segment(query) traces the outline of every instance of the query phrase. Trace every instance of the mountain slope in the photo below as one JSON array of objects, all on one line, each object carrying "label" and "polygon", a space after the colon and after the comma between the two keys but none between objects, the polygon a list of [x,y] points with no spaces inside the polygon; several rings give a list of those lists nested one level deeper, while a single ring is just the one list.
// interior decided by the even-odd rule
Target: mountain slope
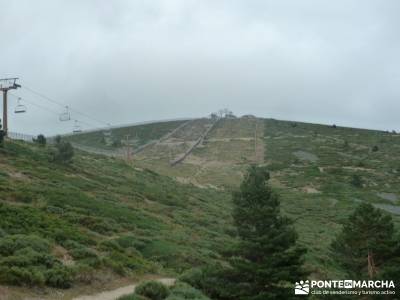
[{"label": "mountain slope", "polygon": [[175,121],[163,121],[138,125],[124,126],[116,128],[87,132],[65,136],[66,139],[72,142],[75,142],[81,145],[107,150],[117,150],[124,145],[121,143],[128,141],[131,146],[135,149],[155,140],[157,140],[181,125],[187,122],[187,120],[177,120]]},{"label": "mountain slope", "polygon": [[308,249],[307,262],[313,272],[313,276],[319,278],[340,278],[340,272],[329,251],[329,246],[335,235],[340,229],[343,221],[360,202],[369,202],[382,209],[393,217],[398,229],[400,229],[400,182],[399,178],[400,170],[400,135],[386,132],[360,129],[267,119],[265,123],[265,159],[272,176],[271,183],[280,195],[282,202],[283,211],[294,220],[302,244]]},{"label": "mountain slope", "polygon": [[4,149],[0,149],[0,250],[2,257],[0,261],[1,274],[0,279],[1,283],[44,285],[65,287],[105,280],[122,275],[130,275],[180,272],[185,269],[202,264],[218,257],[217,250],[224,244],[229,243],[230,239],[226,233],[230,226],[230,200],[228,194],[181,184],[170,178],[159,175],[149,170],[137,168],[117,159],[77,152],[71,166],[57,165],[48,161],[47,149],[19,142],[7,142]]},{"label": "mountain slope", "polygon": [[[10,143],[0,156],[0,197],[2,204],[1,237],[10,245],[9,236],[30,241],[33,251],[38,244],[34,237],[20,237],[15,234],[33,234],[44,240],[52,255],[65,265],[83,268],[87,282],[114,274],[162,273],[171,270],[178,273],[193,266],[203,265],[219,257],[217,252],[231,244],[230,191],[237,187],[248,165],[253,163],[266,165],[271,173],[270,183],[280,196],[283,213],[291,217],[299,234],[299,242],[309,250],[305,262],[315,278],[340,278],[343,273],[331,258],[329,244],[341,227],[341,223],[361,201],[367,201],[391,214],[398,228],[400,227],[400,151],[400,135],[386,132],[249,117],[233,119],[220,119],[216,123],[203,119],[172,125],[154,138],[149,134],[146,141],[156,141],[134,156],[131,162],[78,151],[73,166],[65,167],[49,163],[45,149],[19,143]],[[207,130],[207,135],[181,163],[171,166],[171,158],[182,153]],[[73,140],[78,144],[84,135],[76,135]],[[161,128],[161,125],[153,124],[151,128]],[[86,140],[87,146],[96,147]],[[39,247],[36,252],[44,251]]]},{"label": "mountain slope", "polygon": [[[163,174],[175,177],[179,181],[217,189],[222,191],[237,187],[247,166],[252,163],[265,164],[271,172],[271,184],[280,195],[283,212],[292,218],[299,234],[300,242],[308,249],[307,262],[315,277],[324,278],[340,277],[341,272],[335,261],[331,261],[329,246],[334,236],[341,229],[341,223],[360,202],[367,201],[391,214],[398,227],[400,226],[400,186],[399,182],[400,166],[400,134],[334,126],[256,118],[249,116],[243,118],[229,119],[220,119],[201,144],[181,163],[173,167],[169,164],[171,151],[177,151],[178,144],[170,138],[159,145],[151,146],[134,157],[134,165],[145,167]],[[194,140],[189,135],[186,140]]]}]

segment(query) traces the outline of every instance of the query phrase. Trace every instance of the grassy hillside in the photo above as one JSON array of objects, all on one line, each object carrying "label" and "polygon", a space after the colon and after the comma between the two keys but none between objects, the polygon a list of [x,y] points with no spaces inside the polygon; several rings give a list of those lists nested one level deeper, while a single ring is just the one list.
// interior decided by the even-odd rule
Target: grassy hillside
[{"label": "grassy hillside", "polygon": [[[265,121],[265,156],[266,162],[272,172],[272,184],[281,195],[283,210],[294,220],[300,236],[301,243],[309,249],[308,258],[308,263],[314,272],[314,276],[322,278],[333,278],[335,274],[341,273],[336,268],[336,262],[331,260],[328,250],[329,245],[333,238],[340,228],[342,222],[357,204],[363,201],[371,202],[393,216],[398,228],[400,228],[400,135],[376,131],[311,124],[280,121],[270,119]],[[360,182],[355,182],[355,177],[359,178]]]},{"label": "grassy hillside", "polygon": [[340,275],[335,262],[330,260],[329,245],[335,234],[340,228],[342,220],[362,201],[367,201],[391,214],[399,227],[400,220],[400,186],[399,182],[400,166],[400,135],[386,132],[295,122],[281,121],[269,119],[239,118],[237,119],[220,119],[203,143],[198,147],[179,165],[171,167],[168,162],[169,148],[172,141],[167,140],[164,145],[147,149],[135,158],[135,165],[148,168],[169,176],[173,176],[182,182],[190,182],[200,186],[211,186],[221,190],[237,187],[248,164],[253,163],[266,164],[272,173],[271,183],[281,196],[283,212],[295,220],[295,225],[298,230],[301,243],[308,248],[307,262],[315,277],[326,278]]},{"label": "grassy hillside", "polygon": [[160,138],[185,122],[185,120],[181,120],[177,121],[170,121],[138,125],[115,128],[111,130],[112,134],[108,138],[107,133],[108,130],[83,133],[66,136],[65,139],[85,146],[95,147],[100,149],[111,150],[120,148],[122,143],[125,142],[128,134],[128,140],[134,149],[152,141]]},{"label": "grassy hillside", "polygon": [[229,241],[228,235],[230,219],[229,214],[230,207],[228,194],[181,184],[172,179],[145,169],[136,168],[120,160],[78,152],[71,167],[49,163],[47,150],[40,147],[19,142],[7,142],[4,149],[0,149],[0,229],[0,283],[7,284],[45,285],[59,287],[67,287],[99,281],[106,281],[119,275],[158,274],[179,272],[218,257],[217,250]]},{"label": "grassy hillside", "polygon": [[[181,164],[170,166],[171,152],[185,151],[185,144],[193,142],[209,126],[207,120],[201,119],[184,126],[173,134],[135,155],[130,165],[118,159],[78,152],[71,167],[67,167],[49,163],[46,150],[36,146],[10,142],[0,155],[0,208],[2,217],[0,221],[1,281],[14,283],[26,277],[34,283],[57,285],[57,277],[70,276],[70,284],[74,285],[78,281],[85,283],[104,280],[111,272],[112,276],[172,272],[178,273],[194,266],[199,266],[218,258],[218,251],[231,243],[230,190],[237,187],[248,165],[254,163],[267,165],[271,173],[271,185],[280,195],[283,213],[291,217],[299,234],[299,240],[308,250],[306,263],[316,278],[339,278],[343,274],[331,257],[328,246],[341,227],[341,223],[361,201],[368,201],[393,216],[396,226],[400,229],[400,135],[385,132],[255,118],[220,119],[202,142]],[[167,130],[160,125],[152,124],[153,128],[162,127],[163,132],[153,136],[149,128],[146,141],[157,139],[181,125],[177,123],[169,126]],[[75,141],[95,147],[84,135],[75,135]],[[20,269],[10,270],[11,264]],[[53,273],[45,273],[49,266]],[[50,256],[40,256],[44,252]]]},{"label": "grassy hillside", "polygon": [[[176,177],[179,181],[193,183],[199,186],[212,186],[218,188],[228,188],[237,187],[241,180],[243,173],[250,163],[263,163],[263,153],[264,145],[263,140],[264,128],[264,124],[263,120],[254,118],[240,118],[236,119],[220,119],[206,137],[202,144],[195,148],[193,152],[181,163],[171,168],[169,163],[171,155],[179,146],[173,138],[169,139],[140,153],[135,159],[135,165],[142,166],[154,170],[162,174]],[[188,137],[187,141],[192,140]]]}]

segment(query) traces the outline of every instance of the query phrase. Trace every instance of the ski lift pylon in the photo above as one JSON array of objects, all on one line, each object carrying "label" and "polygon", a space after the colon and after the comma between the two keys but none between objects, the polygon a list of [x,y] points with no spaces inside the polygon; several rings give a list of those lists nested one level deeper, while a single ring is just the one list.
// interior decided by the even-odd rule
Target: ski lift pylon
[{"label": "ski lift pylon", "polygon": [[15,108],[14,113],[25,113],[26,111],[27,110],[25,105],[21,104],[21,97],[19,97],[17,101],[17,106]]},{"label": "ski lift pylon", "polygon": [[66,106],[65,109],[66,110],[59,115],[59,120],[62,121],[67,121],[71,120],[71,118],[69,108],[70,107]]}]

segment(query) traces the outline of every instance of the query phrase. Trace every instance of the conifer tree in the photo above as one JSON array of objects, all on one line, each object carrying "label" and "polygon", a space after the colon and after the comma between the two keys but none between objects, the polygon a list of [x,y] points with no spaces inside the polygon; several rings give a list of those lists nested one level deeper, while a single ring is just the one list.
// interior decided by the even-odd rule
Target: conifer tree
[{"label": "conifer tree", "polygon": [[393,251],[391,257],[383,266],[378,274],[378,278],[385,280],[397,280],[396,283],[396,295],[400,295],[400,288],[399,284],[400,276],[400,235],[399,233],[395,239],[395,246],[393,247]]},{"label": "conifer tree", "polygon": [[348,218],[343,225],[342,231],[338,235],[332,244],[333,256],[352,278],[356,279],[369,278],[373,278],[380,275],[378,272],[388,266],[388,262],[392,260],[396,257],[396,241],[394,233],[394,225],[391,216],[367,203],[362,203]]},{"label": "conifer tree", "polygon": [[233,217],[238,236],[238,244],[229,261],[232,268],[228,275],[230,283],[226,288],[225,294],[231,294],[229,299],[248,300],[289,299],[295,296],[293,287],[295,282],[306,278],[307,274],[303,268],[303,257],[305,249],[297,245],[297,235],[289,219],[280,213],[280,202],[278,197],[267,184],[270,175],[265,168],[252,166],[248,172],[240,187],[240,191],[236,192],[233,197],[234,207]]}]

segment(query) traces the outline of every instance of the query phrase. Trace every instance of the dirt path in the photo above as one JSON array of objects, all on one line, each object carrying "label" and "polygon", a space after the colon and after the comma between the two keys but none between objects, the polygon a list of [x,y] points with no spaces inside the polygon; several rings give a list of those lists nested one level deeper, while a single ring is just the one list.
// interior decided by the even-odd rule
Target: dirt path
[{"label": "dirt path", "polygon": [[[92,295],[82,296],[72,299],[74,300],[115,300],[124,295],[126,295],[134,292],[135,289],[138,284],[133,284],[127,286],[121,287],[110,291],[106,291],[96,294]],[[170,286],[174,284],[175,283],[175,279],[171,278],[162,278],[157,280],[158,281],[163,283],[168,286]]]}]

